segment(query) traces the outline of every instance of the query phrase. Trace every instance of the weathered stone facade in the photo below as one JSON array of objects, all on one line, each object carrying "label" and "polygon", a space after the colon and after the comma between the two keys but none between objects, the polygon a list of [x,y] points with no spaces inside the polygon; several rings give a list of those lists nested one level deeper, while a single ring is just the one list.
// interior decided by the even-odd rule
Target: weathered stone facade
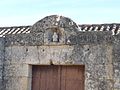
[{"label": "weathered stone facade", "polygon": [[[32,69],[32,65],[52,65],[50,64],[59,65],[85,65],[85,90],[120,90],[120,34],[114,35],[112,35],[112,31],[95,31],[83,32],[79,31],[78,27],[75,22],[74,22],[70,19],[65,17],[54,15],[52,15],[44,18],[33,25],[30,29],[30,33],[13,35],[14,34],[8,35],[0,38],[0,90],[31,90]],[[53,40],[53,36],[54,32],[59,36],[55,39],[56,41]]]}]

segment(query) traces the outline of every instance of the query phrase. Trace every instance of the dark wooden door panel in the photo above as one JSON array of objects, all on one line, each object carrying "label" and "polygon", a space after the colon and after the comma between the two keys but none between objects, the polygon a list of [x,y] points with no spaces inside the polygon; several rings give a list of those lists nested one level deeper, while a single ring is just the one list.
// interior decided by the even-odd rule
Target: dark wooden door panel
[{"label": "dark wooden door panel", "polygon": [[84,81],[83,83],[84,79],[84,67],[80,66],[62,66],[62,68],[61,72],[62,70],[61,75],[61,90],[84,90]]},{"label": "dark wooden door panel", "polygon": [[33,84],[32,90],[39,90],[40,77],[40,75],[39,66],[36,66],[32,68],[33,73],[32,74],[33,78],[32,76],[32,86]]},{"label": "dark wooden door panel", "polygon": [[84,66],[62,66],[52,65],[50,66],[33,66],[32,73],[32,90],[84,90]]},{"label": "dark wooden door panel", "polygon": [[33,80],[32,78],[32,90],[58,90],[60,87],[60,81],[59,83],[60,79],[59,80],[60,76],[60,69],[59,68],[61,67],[55,66],[33,66],[33,70],[32,74],[33,72],[32,76]]},{"label": "dark wooden door panel", "polygon": [[[59,76],[60,78],[59,74],[60,76],[59,67],[55,66],[46,66],[48,67],[42,66],[44,67],[40,68],[41,72],[40,70],[41,74],[40,72],[41,75],[40,80],[40,89],[38,90],[56,90],[60,87],[59,84],[60,86],[59,81]],[[42,70],[41,71],[41,69],[42,69]]]}]

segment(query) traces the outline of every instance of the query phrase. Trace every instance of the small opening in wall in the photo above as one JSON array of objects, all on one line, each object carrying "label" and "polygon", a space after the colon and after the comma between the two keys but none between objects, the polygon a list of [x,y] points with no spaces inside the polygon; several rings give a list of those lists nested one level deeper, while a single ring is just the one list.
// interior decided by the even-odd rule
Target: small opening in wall
[{"label": "small opening in wall", "polygon": [[28,50],[28,48],[26,48],[26,53]]},{"label": "small opening in wall", "polygon": [[43,53],[45,51],[43,48]]}]

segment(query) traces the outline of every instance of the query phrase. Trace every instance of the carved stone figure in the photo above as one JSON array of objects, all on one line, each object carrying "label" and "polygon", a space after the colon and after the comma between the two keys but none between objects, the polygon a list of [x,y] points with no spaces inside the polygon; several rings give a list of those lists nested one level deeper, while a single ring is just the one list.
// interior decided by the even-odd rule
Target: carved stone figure
[{"label": "carved stone figure", "polygon": [[52,37],[53,38],[53,42],[58,42],[58,36],[56,32],[55,31]]}]

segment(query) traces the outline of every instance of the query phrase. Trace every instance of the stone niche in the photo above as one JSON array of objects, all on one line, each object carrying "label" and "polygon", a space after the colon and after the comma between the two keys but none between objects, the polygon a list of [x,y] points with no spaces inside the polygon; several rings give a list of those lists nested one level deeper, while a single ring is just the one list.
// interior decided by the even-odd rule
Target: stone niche
[{"label": "stone niche", "polygon": [[[5,55],[3,76],[3,80],[4,88],[3,90],[31,90],[32,70],[32,65],[84,65],[85,67],[85,82],[84,84],[85,90],[120,90],[119,70],[117,67],[118,67],[117,59],[115,59],[116,52],[114,51],[115,55],[113,55],[113,50],[115,50],[113,46],[114,38],[111,33],[107,32],[81,32],[79,31],[76,23],[70,19],[66,17],[56,15],[52,15],[44,18],[37,22],[32,26],[29,34],[25,34],[6,36],[5,39],[5,49],[4,51]],[[118,73],[117,72],[114,76],[114,69],[116,66]],[[118,44],[114,44],[116,48],[120,46]],[[113,56],[116,61],[115,63],[113,60]],[[119,56],[118,53],[117,56]]]},{"label": "stone niche", "polygon": [[54,45],[59,44],[67,44],[68,38],[67,40],[66,34],[64,30],[64,28],[55,27],[49,28],[45,31],[44,38],[44,44],[48,45],[46,44],[53,44],[51,45],[56,44]]}]

